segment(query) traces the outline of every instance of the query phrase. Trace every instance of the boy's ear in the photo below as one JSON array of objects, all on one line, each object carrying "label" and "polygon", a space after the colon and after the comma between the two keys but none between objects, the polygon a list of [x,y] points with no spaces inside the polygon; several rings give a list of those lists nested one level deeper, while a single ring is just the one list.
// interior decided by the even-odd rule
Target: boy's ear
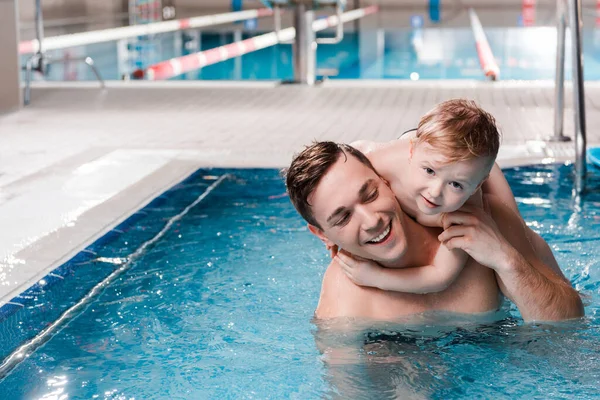
[{"label": "boy's ear", "polygon": [[335,245],[335,243],[328,239],[325,235],[323,231],[319,228],[311,224],[308,224],[308,228],[310,232],[319,238],[326,246],[331,247]]}]

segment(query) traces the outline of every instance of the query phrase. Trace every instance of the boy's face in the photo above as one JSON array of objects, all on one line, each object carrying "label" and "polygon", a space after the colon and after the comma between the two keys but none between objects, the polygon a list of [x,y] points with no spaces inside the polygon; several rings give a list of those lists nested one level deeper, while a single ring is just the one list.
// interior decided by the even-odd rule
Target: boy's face
[{"label": "boy's face", "polygon": [[397,263],[403,255],[407,248],[406,238],[401,218],[402,212],[395,196],[382,178],[352,155],[348,155],[346,160],[342,155],[327,172],[309,198],[314,217],[323,229],[310,225],[308,229],[330,247],[335,244],[353,254],[379,262],[385,265]]},{"label": "boy's face", "polygon": [[431,215],[458,210],[476,191],[487,177],[493,165],[493,159],[489,157],[480,157],[465,161],[449,162],[447,157],[441,154],[430,145],[426,143],[420,143],[412,147],[410,163],[409,188],[414,196],[417,205],[420,211],[427,215]]}]

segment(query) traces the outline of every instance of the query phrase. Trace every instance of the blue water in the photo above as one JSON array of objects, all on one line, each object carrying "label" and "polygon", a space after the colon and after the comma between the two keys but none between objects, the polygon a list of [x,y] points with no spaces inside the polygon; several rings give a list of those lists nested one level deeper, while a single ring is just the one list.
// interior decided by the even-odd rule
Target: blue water
[{"label": "blue water", "polygon": [[[167,398],[171,399],[272,398],[405,398],[410,395],[438,399],[467,398],[597,398],[600,382],[600,171],[591,169],[590,191],[582,205],[571,200],[571,166],[548,165],[505,170],[525,220],[550,243],[567,277],[586,297],[586,318],[580,321],[550,325],[524,325],[514,306],[484,318],[433,314],[414,321],[383,324],[353,320],[345,333],[334,332],[329,325],[316,325],[311,321],[328,257],[322,245],[307,230],[285,195],[282,181],[276,170],[202,170],[161,196],[79,256],[55,272],[66,278],[33,289],[17,300],[26,306],[0,318],[0,357],[5,357],[20,341],[35,334],[113,270],[127,264],[129,269],[78,315],[13,370],[0,384],[2,399],[69,398]],[[136,249],[156,235],[170,219],[194,201],[224,174],[228,177],[140,256],[131,258]],[[317,347],[327,350],[346,348],[343,353],[329,353],[327,364]]]},{"label": "blue water", "polygon": [[[336,45],[321,45],[317,51],[317,73],[333,79],[485,79],[480,66],[471,28],[434,28],[418,29],[364,30],[359,33],[347,33],[343,41]],[[234,41],[234,33],[188,32],[143,37],[117,42],[104,43],[48,52],[55,59],[91,56],[104,79],[114,80],[129,76],[136,68],[143,68],[160,61],[224,45]],[[502,80],[519,79],[554,79],[555,72],[556,30],[546,27],[514,28],[488,28],[486,32],[492,50],[498,61]],[[281,44],[178,76],[175,80],[288,80],[293,79],[292,45]],[[585,29],[583,39],[585,59],[584,75],[587,80],[600,80],[600,29]],[[94,75],[86,64],[70,61],[65,64],[51,64],[46,80],[95,80]],[[571,78],[570,40],[567,44],[566,77]],[[244,32],[242,39],[257,35],[263,32]],[[23,66],[26,59],[22,57]]]}]

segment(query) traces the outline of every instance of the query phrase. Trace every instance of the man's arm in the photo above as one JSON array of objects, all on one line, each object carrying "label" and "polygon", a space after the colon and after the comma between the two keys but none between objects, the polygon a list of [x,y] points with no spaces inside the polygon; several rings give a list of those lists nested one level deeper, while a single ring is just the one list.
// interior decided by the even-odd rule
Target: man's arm
[{"label": "man's arm", "polygon": [[448,227],[438,238],[449,248],[461,248],[479,263],[495,270],[502,292],[516,304],[525,320],[561,320],[580,317],[584,315],[583,305],[578,294],[571,286],[568,280],[540,261],[527,238],[526,232],[518,216],[494,196],[486,196],[492,216],[488,215],[484,210],[474,207],[466,207],[457,212],[450,213],[445,217],[444,224]]},{"label": "man's arm", "polygon": [[362,286],[376,287],[382,290],[419,294],[443,291],[453,283],[462,270],[469,255],[460,249],[450,250],[440,245],[432,264],[423,266],[397,269],[382,267],[373,261],[364,259],[341,251],[337,255],[344,272],[355,284]]}]

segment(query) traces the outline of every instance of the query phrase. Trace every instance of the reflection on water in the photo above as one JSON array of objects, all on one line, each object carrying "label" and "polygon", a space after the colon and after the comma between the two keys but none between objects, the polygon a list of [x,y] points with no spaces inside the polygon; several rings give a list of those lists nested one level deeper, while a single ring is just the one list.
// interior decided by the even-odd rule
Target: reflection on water
[{"label": "reflection on water", "polygon": [[398,398],[598,398],[600,375],[600,251],[598,231],[600,220],[600,172],[590,167],[589,190],[580,204],[571,198],[572,166],[546,165],[505,170],[527,224],[547,240],[563,270],[575,288],[584,294],[586,319],[556,324],[524,324],[515,306],[507,305],[500,312],[475,316],[429,313],[385,324],[361,320],[337,320],[319,324],[311,320],[319,298],[321,279],[330,258],[320,241],[307,232],[306,225],[283,194],[285,188],[277,170],[202,170],[136,214],[135,220],[95,245],[93,258],[79,258],[67,266],[63,282],[36,288],[19,311],[4,317],[0,325],[0,354],[7,355],[21,340],[34,335],[58,317],[110,271],[164,227],[166,221],[197,199],[224,172],[230,177],[172,227],[167,234],[146,251],[119,280],[114,281],[95,301],[0,382],[0,393],[7,399],[35,398],[58,394],[75,398],[187,398],[191,399],[252,398],[297,398],[389,399]]},{"label": "reflection on water", "polygon": [[500,312],[481,319],[452,315],[430,315],[428,324],[370,324],[366,321],[346,320],[316,324],[315,340],[322,353],[329,396],[335,398],[370,399],[407,399],[491,398],[504,395],[526,398],[531,395],[552,394],[554,389],[564,394],[577,394],[583,398],[596,392],[600,366],[596,363],[600,358],[600,342],[588,339],[599,332],[588,319],[549,325],[539,324],[524,325],[520,319],[508,317],[491,322],[482,322],[500,317],[506,313]]}]

